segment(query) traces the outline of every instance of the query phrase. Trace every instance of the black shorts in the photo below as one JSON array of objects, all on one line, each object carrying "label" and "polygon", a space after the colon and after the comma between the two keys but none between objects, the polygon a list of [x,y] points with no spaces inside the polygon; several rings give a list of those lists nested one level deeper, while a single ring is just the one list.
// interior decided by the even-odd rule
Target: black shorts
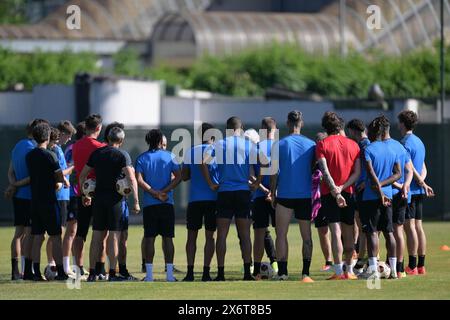
[{"label": "black shorts", "polygon": [[127,231],[129,226],[129,208],[128,203],[126,200],[122,200],[121,205],[122,215],[120,221],[120,227],[121,231]]},{"label": "black shorts", "polygon": [[392,217],[393,223],[394,223],[398,225],[403,225],[405,221],[405,217],[408,205],[407,200],[402,198],[402,193],[400,192],[393,196],[392,205],[392,213],[393,219]]},{"label": "black shorts", "polygon": [[111,202],[111,200],[105,199],[96,199],[92,209],[93,221],[93,230],[98,231],[121,231],[122,205],[122,201],[116,202]]},{"label": "black shorts", "polygon": [[236,218],[249,219],[251,210],[251,195],[250,191],[242,190],[234,191],[218,192],[217,207],[217,218],[223,218],[232,220],[233,216]]},{"label": "black shorts", "polygon": [[355,210],[360,211],[361,209],[361,204],[363,200],[362,201],[364,190],[364,189],[360,191],[356,191],[354,195],[355,199]]},{"label": "black shorts", "polygon": [[27,199],[23,199],[14,197],[13,199],[14,221],[14,226],[21,226],[30,227],[31,225],[31,200]]},{"label": "black shorts", "polygon": [[60,209],[60,212],[61,224],[64,228],[66,225],[66,224],[68,217],[68,211],[69,201],[67,200],[59,200],[57,201]]},{"label": "black shorts", "polygon": [[75,221],[77,220],[78,212],[78,197],[71,197],[69,202],[68,207],[67,222],[71,221]]},{"label": "black shorts", "polygon": [[422,220],[423,214],[423,207],[424,195],[420,194],[416,194],[418,195],[412,195],[411,198],[411,203],[408,204],[408,207],[406,213],[406,219],[411,219]]},{"label": "black shorts", "polygon": [[277,204],[279,204],[289,209],[293,209],[295,214],[295,218],[299,220],[304,220],[311,221],[312,209],[312,205],[311,198],[303,198],[293,199],[281,198],[277,198],[276,200]]},{"label": "black shorts", "polygon": [[49,236],[56,236],[61,235],[62,231],[61,217],[59,205],[57,202],[48,204],[44,203],[34,204],[34,202],[31,206],[32,217],[32,221],[31,228],[32,226],[31,235],[38,235],[45,234],[46,231]]},{"label": "black shorts", "polygon": [[82,238],[85,242],[88,232],[92,217],[93,206],[96,200],[92,199],[92,203],[91,206],[85,207],[82,203],[82,199],[81,197],[77,197],[77,204],[78,208],[77,219],[77,232],[76,236]]},{"label": "black shorts", "polygon": [[186,223],[188,230],[200,230],[204,221],[206,231],[216,231],[216,201],[195,201],[189,203],[187,208]]},{"label": "black shorts", "polygon": [[394,231],[393,230],[392,211],[392,207],[384,207],[380,199],[364,201],[363,200],[360,216],[362,227],[363,232],[368,233],[372,233],[380,231],[389,233]]},{"label": "black shorts", "polygon": [[343,208],[339,208],[334,197],[330,194],[321,197],[321,207],[315,220],[315,224],[316,228],[328,226],[329,223],[336,223],[340,222],[349,225],[354,225],[355,207],[355,203],[353,195],[352,195],[343,191],[342,196],[346,199],[347,207]]},{"label": "black shorts", "polygon": [[254,229],[267,228],[269,225],[269,217],[273,227],[277,226],[276,225],[275,211],[269,201],[266,201],[266,197],[262,196],[254,199],[253,201],[252,210],[253,227]]},{"label": "black shorts", "polygon": [[174,238],[175,234],[174,230],[175,228],[175,214],[173,205],[165,203],[161,204],[148,206],[144,208],[143,218],[144,226],[144,238],[154,238],[159,235],[163,237],[170,238]]}]

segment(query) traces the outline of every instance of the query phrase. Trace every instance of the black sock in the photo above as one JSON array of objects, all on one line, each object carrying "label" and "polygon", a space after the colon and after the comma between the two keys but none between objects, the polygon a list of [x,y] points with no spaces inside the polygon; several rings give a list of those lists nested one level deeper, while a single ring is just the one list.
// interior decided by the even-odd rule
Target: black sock
[{"label": "black sock", "polygon": [[25,258],[25,261],[24,274],[29,276],[32,275],[32,260],[27,258]]},{"label": "black sock", "polygon": [[210,267],[208,266],[204,266],[203,269],[203,276],[209,276],[210,274]]},{"label": "black sock", "polygon": [[128,273],[127,270],[126,264],[119,264],[119,273],[123,275],[126,275]]},{"label": "black sock", "polygon": [[287,261],[280,261],[276,262],[278,263],[278,271],[279,269],[278,274],[279,276],[284,275],[288,275],[287,266]]},{"label": "black sock", "polygon": [[217,277],[222,278],[224,278],[224,267],[218,267],[218,272]]},{"label": "black sock", "polygon": [[331,261],[326,261],[325,264],[327,266],[333,266],[333,262]]},{"label": "black sock", "polygon": [[418,258],[418,265],[416,266],[420,267],[424,267],[425,263],[425,255],[419,255]]},{"label": "black sock", "polygon": [[403,261],[397,261],[396,268],[398,273],[399,272],[404,272],[403,267]]},{"label": "black sock", "polygon": [[267,230],[265,234],[264,241],[264,243],[265,251],[269,259],[271,264],[276,261],[276,254],[275,245],[273,240],[269,231]]},{"label": "black sock", "polygon": [[187,269],[187,276],[192,277],[194,276],[194,266],[191,265],[190,267],[188,264]]},{"label": "black sock", "polygon": [[409,265],[408,265],[410,269],[412,269],[416,268],[417,264],[417,257],[415,256],[411,256],[410,254],[409,259]]},{"label": "black sock", "polygon": [[78,267],[80,271],[80,275],[83,276],[85,274],[85,270],[84,270],[83,266],[78,266]]},{"label": "black sock", "polygon": [[96,262],[95,267],[95,275],[97,275],[101,274],[101,270],[102,266],[101,267],[101,262]]},{"label": "black sock", "polygon": [[90,268],[89,270],[89,274],[92,275],[96,275],[97,274],[96,269],[94,269]]},{"label": "black sock", "polygon": [[11,261],[12,274],[14,275],[16,270],[18,269],[18,259],[16,258],[12,258]]},{"label": "black sock", "polygon": [[251,276],[250,267],[251,267],[251,263],[244,263],[244,275],[245,277],[250,276]]},{"label": "black sock", "polygon": [[255,276],[259,274],[260,272],[261,266],[261,262],[254,262],[254,268],[253,275]]},{"label": "black sock", "polygon": [[311,263],[311,259],[303,259],[303,266],[302,275],[308,275],[309,277],[309,272]]},{"label": "black sock", "polygon": [[65,273],[63,265],[56,265],[56,269],[58,276],[62,276],[66,274]]},{"label": "black sock", "polygon": [[101,274],[105,275],[106,273],[105,267],[105,263],[104,262],[100,262],[100,266],[101,266],[100,270]]},{"label": "black sock", "polygon": [[145,267],[146,261],[144,257],[142,260],[142,266]]},{"label": "black sock", "polygon": [[354,245],[355,250],[358,255],[359,253],[359,241],[357,241]]},{"label": "black sock", "polygon": [[116,270],[114,269],[110,269],[109,272],[109,277],[111,278],[116,276]]},{"label": "black sock", "polygon": [[40,263],[33,263],[33,268],[34,274],[38,276],[41,275],[40,270]]}]

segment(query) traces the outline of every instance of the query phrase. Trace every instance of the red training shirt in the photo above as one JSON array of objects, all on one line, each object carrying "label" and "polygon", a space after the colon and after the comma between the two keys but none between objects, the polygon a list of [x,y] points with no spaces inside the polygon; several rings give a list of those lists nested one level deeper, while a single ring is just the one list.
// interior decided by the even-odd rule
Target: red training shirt
[{"label": "red training shirt", "polygon": [[[336,186],[343,185],[348,179],[352,173],[355,162],[360,156],[360,148],[356,142],[346,137],[339,135],[332,135],[317,143],[316,150],[316,159],[325,158],[326,160],[329,172],[334,181]],[[322,181],[321,186],[321,192],[323,196],[330,193],[329,188],[325,181]],[[343,191],[351,194],[355,191],[353,185]]]},{"label": "red training shirt", "polygon": [[[107,145],[91,137],[86,136],[76,142],[75,142],[72,148],[73,156],[73,161],[75,169],[76,177],[78,185],[78,190],[82,191],[79,184],[79,177],[84,167],[87,163],[92,153],[99,148]],[[95,178],[95,172],[91,171],[87,178]]]}]

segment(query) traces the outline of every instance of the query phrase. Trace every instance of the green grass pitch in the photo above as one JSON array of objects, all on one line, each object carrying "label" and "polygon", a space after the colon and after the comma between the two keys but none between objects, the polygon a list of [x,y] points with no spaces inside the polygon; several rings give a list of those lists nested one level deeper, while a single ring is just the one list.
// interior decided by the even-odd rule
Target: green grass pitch
[{"label": "green grass pitch", "polygon": [[[226,276],[229,281],[218,283],[204,283],[200,282],[203,257],[203,232],[199,236],[196,264],[196,283],[165,283],[164,278],[164,267],[160,241],[156,243],[155,270],[155,283],[134,282],[108,283],[103,282],[91,283],[82,282],[80,289],[68,289],[65,283],[50,282],[46,283],[18,282],[10,282],[10,243],[13,232],[13,227],[0,227],[0,299],[145,299],[226,299],[252,299],[263,300],[286,299],[425,299],[450,299],[450,251],[440,251],[439,247],[444,244],[450,245],[450,223],[440,222],[429,222],[424,225],[428,238],[427,269],[429,273],[425,276],[409,277],[397,280],[381,280],[381,289],[368,289],[365,281],[325,281],[329,274],[318,271],[323,261],[317,236],[314,229],[314,255],[310,273],[316,283],[306,284],[299,282],[299,275],[301,264],[301,243],[298,226],[291,224],[289,235],[290,251],[289,263],[290,279],[285,282],[270,281],[248,282],[240,281],[242,277],[242,263],[235,228],[231,229],[227,244],[228,248],[226,259]],[[131,226],[129,235],[128,266],[131,273],[141,278],[144,276],[140,271],[140,242],[143,232],[142,226]],[[179,224],[176,228],[175,249],[175,265],[182,270],[186,270],[185,250],[186,228]],[[216,262],[214,257],[211,276],[215,276]],[[180,281],[185,274],[175,274]],[[87,264],[88,249],[84,257]],[[47,261],[43,251],[42,260]],[[381,256],[385,257],[384,249]]]}]

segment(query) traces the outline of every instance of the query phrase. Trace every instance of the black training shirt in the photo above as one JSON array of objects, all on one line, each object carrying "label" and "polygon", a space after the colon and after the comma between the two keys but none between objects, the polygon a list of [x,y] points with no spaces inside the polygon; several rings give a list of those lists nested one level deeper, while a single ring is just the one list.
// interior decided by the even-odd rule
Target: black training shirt
[{"label": "black training shirt", "polygon": [[95,169],[96,177],[96,184],[95,197],[98,199],[110,199],[113,203],[122,199],[122,197],[116,190],[116,183],[122,173],[122,169],[126,167],[126,157],[117,149],[110,146],[105,146],[94,151],[91,155],[87,163],[88,166]]},{"label": "black training shirt", "polygon": [[39,148],[35,148],[26,155],[26,161],[29,172],[32,197],[32,202],[36,204],[52,204],[57,202],[56,193],[56,185],[55,172],[61,170],[56,155],[52,152],[48,150]]}]

